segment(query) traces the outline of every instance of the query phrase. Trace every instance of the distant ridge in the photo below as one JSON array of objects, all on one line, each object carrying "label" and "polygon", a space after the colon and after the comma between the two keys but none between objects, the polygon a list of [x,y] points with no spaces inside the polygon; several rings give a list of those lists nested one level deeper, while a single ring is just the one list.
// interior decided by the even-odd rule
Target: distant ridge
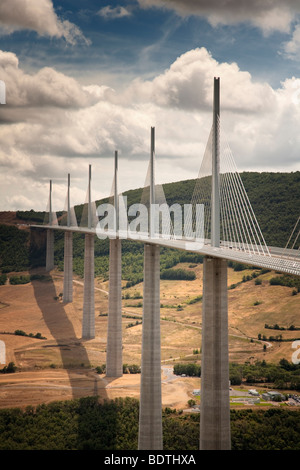
[{"label": "distant ridge", "polygon": [[[285,246],[300,214],[300,171],[290,173],[262,172],[244,172],[240,174],[266,242],[270,246]],[[42,239],[38,239],[37,235],[30,240],[29,231],[20,225],[22,236],[17,228],[17,224],[43,224],[45,217],[45,212],[32,211],[0,212],[0,270],[5,271],[27,269],[31,266],[44,265],[44,254],[42,246]],[[170,206],[174,203],[185,204],[190,203],[196,180],[190,179],[163,185],[167,202]],[[107,240],[95,239],[95,256],[103,259],[98,261],[99,272],[103,273],[106,269],[106,262],[103,257],[108,256],[108,245]],[[74,234],[74,268],[79,274],[82,270],[83,240],[81,234]],[[63,233],[56,232],[55,257],[56,264],[61,268],[63,264]],[[144,245],[124,240],[122,244],[124,254],[142,253]],[[142,193],[142,187],[124,192],[127,197],[128,207],[134,203],[140,202]],[[76,218],[80,221],[84,204],[75,207]],[[97,201],[97,204],[109,200],[107,198]],[[8,225],[16,225],[8,229]],[[56,214],[61,217],[63,212]]]}]

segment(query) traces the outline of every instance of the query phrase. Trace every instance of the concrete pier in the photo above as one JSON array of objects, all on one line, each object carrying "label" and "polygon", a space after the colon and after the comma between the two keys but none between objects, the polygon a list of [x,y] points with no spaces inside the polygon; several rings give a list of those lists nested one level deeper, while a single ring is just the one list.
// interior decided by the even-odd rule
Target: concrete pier
[{"label": "concrete pier", "polygon": [[64,237],[64,272],[63,295],[63,302],[73,302],[73,233],[66,231]]},{"label": "concrete pier", "polygon": [[229,364],[228,341],[228,300],[227,277],[227,261],[221,259],[205,257],[203,265],[203,302],[202,325],[202,351],[201,374],[201,401],[200,424],[200,450],[230,450],[231,446],[229,390]]},{"label": "concrete pier", "polygon": [[144,247],[144,283],[143,306],[142,360],[141,365],[140,411],[139,418],[139,427],[138,450],[163,450],[162,427],[162,411],[161,388],[161,350],[160,327],[160,248],[154,245],[146,244]]},{"label": "concrete pier", "polygon": [[106,377],[119,377],[123,375],[122,342],[122,296],[121,273],[121,239],[110,239],[109,272],[109,289],[108,312],[107,354],[106,365]]},{"label": "concrete pier", "polygon": [[51,271],[54,267],[54,231],[51,229],[47,229],[46,249],[46,272]]},{"label": "concrete pier", "polygon": [[94,234],[85,234],[85,241],[84,264],[84,292],[83,309],[82,332],[82,339],[93,339],[95,336],[95,319],[94,296]]},{"label": "concrete pier", "polygon": [[[47,229],[46,240],[46,270],[47,272],[51,271],[54,267],[54,231],[50,229]],[[49,195],[49,226],[53,225],[52,201],[52,180],[50,180]]]}]

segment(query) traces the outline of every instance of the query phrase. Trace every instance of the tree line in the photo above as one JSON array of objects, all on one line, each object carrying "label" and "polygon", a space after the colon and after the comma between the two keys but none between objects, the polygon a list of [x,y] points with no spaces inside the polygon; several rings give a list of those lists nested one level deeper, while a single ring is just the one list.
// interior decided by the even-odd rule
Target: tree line
[{"label": "tree line", "polygon": [[250,384],[261,383],[265,383],[272,384],[272,387],[276,389],[287,390],[300,390],[300,364],[295,364],[282,357],[278,364],[268,363],[264,360],[256,362],[252,364],[248,363],[241,364],[235,363],[230,363],[229,370],[230,381],[232,385],[240,385],[242,382]]},{"label": "tree line", "polygon": [[[290,390],[295,390],[300,391],[300,364],[295,364],[282,357],[278,364],[268,363],[264,360],[260,361],[258,360],[252,364],[246,362],[243,364],[233,362],[229,364],[229,377],[231,385],[240,385],[243,383],[249,384],[262,383],[272,384],[275,389]],[[201,366],[196,363],[178,363],[173,366],[173,371],[175,375],[197,376],[201,378]]]},{"label": "tree line", "polygon": [[[118,398],[111,400],[99,401],[98,397],[86,397],[79,399],[38,405],[37,407],[29,406],[24,410],[17,408],[0,410],[0,450],[136,450],[138,445],[138,429],[139,401],[133,398]],[[299,424],[300,412],[296,410],[280,409],[272,409],[265,410],[231,410],[231,428],[232,450],[300,450],[300,429]],[[163,408],[163,434],[164,450],[199,450],[200,423],[199,414],[193,413],[185,413],[168,408]]]}]

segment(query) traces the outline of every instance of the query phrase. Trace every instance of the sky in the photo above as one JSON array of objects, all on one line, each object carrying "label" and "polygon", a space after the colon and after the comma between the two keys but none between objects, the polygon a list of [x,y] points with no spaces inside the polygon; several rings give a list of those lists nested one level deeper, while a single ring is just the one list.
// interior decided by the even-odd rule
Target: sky
[{"label": "sky", "polygon": [[239,171],[262,171],[287,172],[300,171],[300,2],[296,0],[172,0],[99,0],[0,0],[0,78],[6,85],[6,104],[0,104],[0,210],[47,210],[50,178],[53,185],[53,206],[56,211],[65,209],[68,172],[71,178],[71,205],[85,203],[88,184],[88,166],[92,164],[92,194],[94,199],[110,196],[113,180],[114,152],[119,151],[119,191],[142,187],[145,183],[150,153],[150,127],[155,128],[156,182],[165,183],[197,177],[212,123],[213,79],[220,76],[221,90],[221,119],[222,135],[229,144]]}]

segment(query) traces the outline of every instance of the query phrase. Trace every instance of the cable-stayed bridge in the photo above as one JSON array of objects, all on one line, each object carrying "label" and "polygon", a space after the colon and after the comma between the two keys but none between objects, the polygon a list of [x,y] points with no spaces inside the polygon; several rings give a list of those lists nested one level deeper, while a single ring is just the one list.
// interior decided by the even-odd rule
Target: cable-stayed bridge
[{"label": "cable-stayed bridge", "polygon": [[[47,219],[42,227],[47,230],[47,245],[46,270],[54,268],[54,230],[65,231],[64,280],[63,301],[72,302],[72,232],[85,233],[84,273],[84,298],[82,328],[82,337],[87,340],[95,337],[94,286],[94,236],[110,239],[109,291],[106,375],[110,377],[122,376],[122,326],[121,247],[122,239],[133,240],[144,244],[144,266],[143,323],[139,431],[139,450],[159,450],[163,448],[162,431],[160,336],[160,246],[196,252],[203,255],[202,349],[201,382],[200,449],[230,449],[229,371],[228,332],[227,260],[300,276],[300,253],[299,249],[300,217],[296,222],[285,248],[267,246],[233,159],[232,153],[221,128],[220,119],[220,79],[214,78],[213,122],[190,204],[168,206],[162,186],[155,184],[155,129],[151,127],[150,161],[140,203],[127,208],[127,199],[118,191],[118,151],[115,152],[113,181],[110,202],[96,206],[91,196],[91,164],[89,170],[87,197],[79,226],[70,203],[70,174],[68,180],[65,216],[58,220],[52,209],[52,182],[50,188]],[[34,229],[42,225],[32,225]]]},{"label": "cable-stayed bridge", "polygon": [[[220,124],[218,118],[218,131],[220,135],[219,171],[218,184],[218,241],[212,240],[212,198],[213,181],[212,170],[212,143],[213,129],[211,130],[190,203],[183,207],[176,204],[168,206],[162,185],[156,185],[154,179],[155,155],[152,151],[149,166],[140,204],[131,210],[131,217],[145,209],[131,224],[128,220],[128,207],[124,196],[118,193],[117,176],[118,155],[115,151],[115,169],[109,205],[115,212],[101,224],[101,214],[96,202],[91,200],[91,164],[89,168],[89,176],[87,196],[79,226],[76,217],[74,207],[70,207],[70,175],[68,175],[67,206],[64,216],[58,221],[56,213],[52,211],[52,184],[50,180],[50,191],[46,217],[43,228],[91,234],[101,237],[126,239],[189,251],[194,251],[205,256],[212,256],[294,275],[300,275],[300,216],[295,224],[285,247],[269,247],[266,243],[233,158],[232,153],[224,135],[220,130]],[[149,231],[149,221],[151,214],[151,204],[156,206],[154,211],[158,221],[153,231]],[[153,190],[153,200],[150,204],[151,186]],[[197,205],[200,212],[197,219],[196,209]],[[103,211],[110,208],[103,205]],[[151,131],[154,140],[154,127]]]}]

